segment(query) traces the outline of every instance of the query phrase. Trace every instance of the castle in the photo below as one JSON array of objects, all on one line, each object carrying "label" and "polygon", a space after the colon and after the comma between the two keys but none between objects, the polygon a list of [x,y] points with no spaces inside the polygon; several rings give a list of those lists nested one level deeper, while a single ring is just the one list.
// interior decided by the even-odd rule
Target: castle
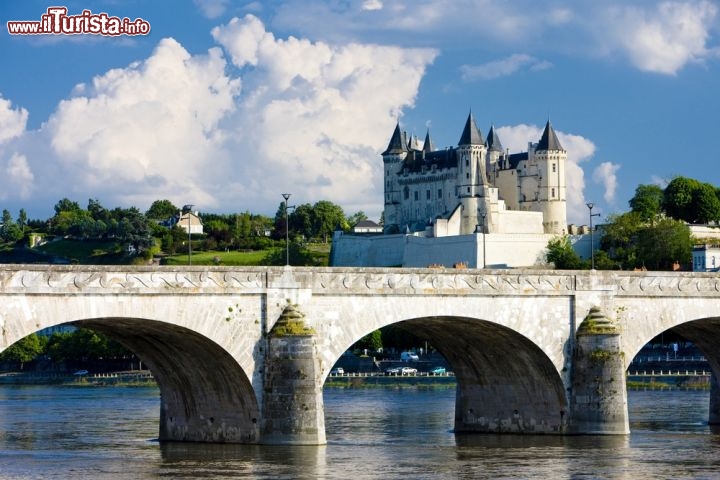
[{"label": "castle", "polygon": [[[485,140],[470,112],[457,146],[436,150],[428,132],[422,145],[415,137],[410,138],[396,125],[387,148],[382,154],[384,173],[384,234],[344,234],[341,230],[334,233],[330,262],[332,266],[421,267],[442,265],[447,267],[462,266],[469,268],[511,268],[544,265],[547,243],[556,236],[569,233],[566,218],[566,171],[567,155],[549,121],[537,143],[529,143],[527,151],[510,154],[502,145],[495,128],[491,127]],[[573,247],[589,254],[588,238],[572,236]]]},{"label": "castle", "polygon": [[382,154],[384,166],[384,216],[385,234],[425,232],[427,236],[440,237],[471,234],[479,232],[493,234],[567,234],[565,169],[567,157],[549,120],[538,143],[529,143],[527,152],[510,154],[502,145],[495,128],[491,127],[485,141],[470,112],[457,147],[435,150],[428,131],[421,147],[416,138],[410,138],[396,126],[387,148]]}]

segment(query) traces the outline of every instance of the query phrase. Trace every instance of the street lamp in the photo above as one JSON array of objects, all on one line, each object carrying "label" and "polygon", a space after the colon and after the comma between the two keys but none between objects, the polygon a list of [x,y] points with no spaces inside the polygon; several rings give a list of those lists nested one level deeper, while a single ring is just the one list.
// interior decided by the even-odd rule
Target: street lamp
[{"label": "street lamp", "polygon": [[194,206],[193,204],[186,204],[183,208],[187,210],[188,228],[188,265],[191,265],[191,256],[192,252],[191,247],[191,213]]},{"label": "street lamp", "polygon": [[486,268],[486,257],[485,226],[486,214],[484,211],[481,215],[482,219],[482,228],[483,250],[483,268]]},{"label": "street lamp", "polygon": [[476,225],[475,229],[475,233],[478,233],[478,230],[480,230],[482,234],[483,246],[483,259],[482,268],[486,268],[486,259],[485,236],[485,225],[486,213],[482,213],[481,216],[482,220],[481,224]]},{"label": "street lamp", "polygon": [[286,266],[290,266],[289,259],[289,226],[288,205],[288,201],[291,195],[291,194],[287,193],[283,193],[282,196],[285,201],[285,209],[286,231]]},{"label": "street lamp", "polygon": [[596,216],[600,216],[600,213],[593,214],[592,211],[594,207],[594,203],[590,202],[586,203],[586,205],[589,209],[589,224],[591,239],[591,269],[593,270],[595,269],[594,258],[594,239],[593,222],[592,218]]}]

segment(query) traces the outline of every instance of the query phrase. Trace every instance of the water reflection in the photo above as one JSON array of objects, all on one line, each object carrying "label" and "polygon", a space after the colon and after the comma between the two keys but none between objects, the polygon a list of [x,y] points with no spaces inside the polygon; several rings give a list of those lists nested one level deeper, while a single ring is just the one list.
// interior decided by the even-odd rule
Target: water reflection
[{"label": "water reflection", "polygon": [[516,478],[552,479],[561,478],[716,478],[720,467],[720,433],[717,426],[707,426],[709,392],[629,392],[631,436],[590,436],[453,434],[455,390],[422,391],[417,389],[326,390],[325,399],[328,446],[317,447],[218,445],[195,443],[161,443],[150,440],[158,435],[159,397],[157,390],[127,389],[63,389],[55,387],[0,389],[0,476],[3,480],[31,478],[89,480],[153,478],[239,478],[266,479],[325,478],[329,479]]},{"label": "water reflection", "polygon": [[177,478],[187,471],[193,472],[193,478],[215,478],[232,476],[259,475],[271,469],[278,478],[323,478],[327,475],[326,446],[270,446],[196,443],[178,442],[163,442],[160,447],[162,462],[162,475]]}]

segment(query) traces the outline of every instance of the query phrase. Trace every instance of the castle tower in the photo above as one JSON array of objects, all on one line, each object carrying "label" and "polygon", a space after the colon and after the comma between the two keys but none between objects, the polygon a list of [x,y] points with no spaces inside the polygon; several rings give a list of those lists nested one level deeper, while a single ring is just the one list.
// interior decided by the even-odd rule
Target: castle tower
[{"label": "castle tower", "polygon": [[486,158],[486,170],[488,179],[491,184],[495,184],[497,176],[497,171],[503,166],[499,164],[504,156],[504,149],[493,124],[490,128],[485,144],[487,149]]},{"label": "castle tower", "polygon": [[534,155],[538,166],[539,178],[538,207],[544,216],[543,225],[545,233],[552,234],[567,234],[566,205],[566,184],[565,173],[567,154],[561,145],[551,124],[549,119],[540,140],[535,149]]},{"label": "castle tower", "polygon": [[[475,231],[482,213],[490,214],[486,204],[488,182],[486,172],[485,154],[486,154],[485,144],[471,112],[468,117],[457,148],[458,171],[457,180],[458,195],[463,209],[462,213],[460,230],[461,234],[469,234]],[[486,222],[491,219],[486,218]]]},{"label": "castle tower", "polygon": [[405,137],[400,130],[399,123],[397,123],[387,148],[382,154],[384,167],[384,219],[385,225],[396,225],[400,223],[401,196],[400,186],[398,182],[398,177],[403,166],[403,163],[408,154],[408,150],[406,146]]}]

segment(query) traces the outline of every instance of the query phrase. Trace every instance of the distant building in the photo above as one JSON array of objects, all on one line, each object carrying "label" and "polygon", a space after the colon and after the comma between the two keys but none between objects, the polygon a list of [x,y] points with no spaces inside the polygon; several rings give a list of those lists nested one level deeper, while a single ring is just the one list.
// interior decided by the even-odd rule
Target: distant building
[{"label": "distant building", "polygon": [[415,267],[464,265],[470,268],[492,267],[496,268],[525,267],[544,264],[547,243],[556,236],[570,234],[570,241],[581,256],[590,256],[590,242],[588,232],[581,227],[569,231],[566,218],[566,154],[549,120],[537,144],[529,142],[527,151],[512,154],[503,147],[495,127],[491,127],[485,139],[477,126],[473,115],[469,114],[457,146],[440,149],[435,149],[428,130],[422,145],[416,137],[409,137],[396,125],[387,148],[382,154],[384,174],[384,236],[335,233],[330,259],[331,265],[342,266]]},{"label": "distant building", "polygon": [[201,218],[197,214],[197,212],[194,213],[190,211],[181,214],[176,220],[175,225],[183,229],[186,233],[195,234],[203,235],[203,226]]},{"label": "distant building", "polygon": [[504,149],[494,127],[491,127],[485,140],[470,113],[457,146],[436,151],[428,131],[422,146],[416,138],[407,139],[407,135],[397,125],[386,150],[382,153],[384,168],[384,209],[385,229],[387,233],[419,232],[432,227],[434,237],[471,234],[479,230],[489,234],[498,233],[566,234],[566,152],[561,145],[549,120],[538,143],[528,143],[528,151],[511,154]]},{"label": "distant building", "polygon": [[693,271],[700,272],[715,272],[720,270],[720,244],[703,244],[694,246],[692,254],[693,260]]},{"label": "distant building", "polygon": [[370,220],[363,220],[358,222],[352,229],[352,233],[363,234],[379,234],[383,233],[383,227],[375,222]]}]

